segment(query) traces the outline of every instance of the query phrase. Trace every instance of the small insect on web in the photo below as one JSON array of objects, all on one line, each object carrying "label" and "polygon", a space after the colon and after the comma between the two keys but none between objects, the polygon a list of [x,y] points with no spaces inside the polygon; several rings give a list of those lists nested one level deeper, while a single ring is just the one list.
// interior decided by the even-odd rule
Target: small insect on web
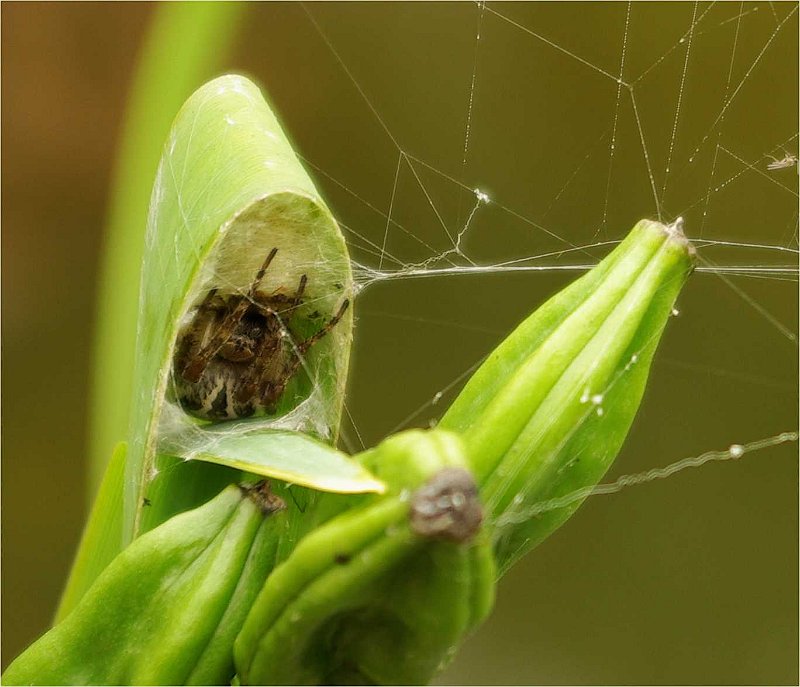
[{"label": "small insect on web", "polygon": [[773,156],[768,156],[773,160],[767,165],[767,169],[773,171],[792,167],[798,164],[798,157],[787,153],[781,160]]},{"label": "small insect on web", "polygon": [[190,322],[179,335],[174,362],[177,397],[184,410],[200,418],[212,420],[226,420],[249,417],[256,413],[274,414],[288,383],[300,368],[304,354],[336,326],[349,306],[349,300],[345,299],[334,316],[314,334],[307,338],[297,337],[288,323],[303,303],[307,277],[302,275],[295,291],[287,293],[279,289],[269,295],[259,290],[265,273],[279,249],[273,248],[258,271],[246,294],[222,294],[215,288],[208,291]]}]

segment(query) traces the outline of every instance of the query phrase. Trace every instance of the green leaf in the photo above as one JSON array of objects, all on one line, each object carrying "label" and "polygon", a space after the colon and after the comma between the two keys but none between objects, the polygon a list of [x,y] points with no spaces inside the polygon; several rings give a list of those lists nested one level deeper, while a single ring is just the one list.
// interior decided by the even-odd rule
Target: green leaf
[{"label": "green leaf", "polygon": [[198,460],[225,466],[257,475],[272,478],[322,491],[342,493],[384,492],[385,484],[373,476],[362,464],[327,444],[318,441],[297,432],[274,430],[238,434],[227,428],[218,432],[211,429],[203,434],[195,449],[188,440],[182,447],[186,452],[186,460]]},{"label": "green leaf", "polygon": [[[191,417],[175,400],[173,358],[177,337],[192,319],[200,302],[215,288],[220,295],[246,295],[257,272],[273,249],[278,250],[259,287],[264,293],[294,291],[304,274],[308,281],[303,304],[291,318],[291,335],[302,338],[320,329],[352,294],[352,278],[348,254],[342,235],[258,88],[244,77],[229,75],[213,80],[194,93],[180,111],[165,144],[152,195],[142,273],[135,383],[126,477],[124,534],[126,540],[163,522],[174,513],[176,498],[185,507],[197,506],[224,482],[224,472],[211,472],[193,460],[188,470],[176,469],[170,457],[189,458],[198,454],[214,456],[214,450],[200,451],[204,436],[214,443],[223,429]],[[236,425],[236,431],[276,428],[307,432],[333,443],[338,431],[352,337],[352,308],[323,340],[314,345],[278,400],[274,416],[254,417]],[[150,497],[148,486],[158,476],[158,499]],[[307,483],[314,477],[303,469]],[[188,434],[193,439],[181,445]]]}]

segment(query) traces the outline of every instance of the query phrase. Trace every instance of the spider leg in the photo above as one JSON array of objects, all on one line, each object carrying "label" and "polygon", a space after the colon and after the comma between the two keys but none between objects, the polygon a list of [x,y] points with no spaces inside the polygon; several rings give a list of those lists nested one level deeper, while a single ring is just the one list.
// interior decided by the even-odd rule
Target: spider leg
[{"label": "spider leg", "polygon": [[198,308],[197,313],[181,337],[179,347],[175,355],[176,367],[182,370],[186,361],[195,357],[201,346],[202,340],[202,333],[217,318],[220,311],[219,307],[212,307],[218,289],[214,288],[209,291]]},{"label": "spider leg", "polygon": [[316,333],[297,345],[297,351],[301,355],[308,351],[311,347],[325,336],[336,326],[343,316],[349,306],[349,299],[345,299],[334,317],[330,320]]},{"label": "spider leg", "polygon": [[253,302],[253,297],[260,285],[266,271],[279,249],[273,248],[268,255],[249,288],[247,296],[240,299],[234,308],[227,314],[207,345],[198,351],[194,356],[190,357],[180,373],[189,382],[196,383],[200,378],[209,362],[232,335],[247,310]]},{"label": "spider leg", "polygon": [[307,281],[307,276],[302,274],[298,287],[293,295],[288,295],[280,292],[269,295],[257,292],[253,295],[254,304],[262,315],[269,317],[276,313],[286,313],[295,309],[303,303],[302,297],[304,293]]},{"label": "spider leg", "polygon": [[228,313],[219,326],[216,332],[206,346],[197,351],[196,355],[190,358],[181,372],[183,378],[190,382],[197,383],[209,362],[229,339],[249,306],[249,300],[241,299],[233,310]]},{"label": "spider leg", "polygon": [[293,300],[294,306],[296,307],[301,304],[303,296],[307,282],[307,275],[303,274],[300,279],[300,281],[297,289],[292,300]]},{"label": "spider leg", "polygon": [[249,289],[249,295],[252,296],[257,290],[263,278],[265,273],[278,251],[278,250],[275,246],[270,252],[263,263]]},{"label": "spider leg", "polygon": [[283,366],[279,378],[265,385],[261,400],[269,414],[274,414],[277,402],[282,396],[289,381],[294,375],[300,367],[302,359],[292,348],[289,352],[290,359]]},{"label": "spider leg", "polygon": [[261,341],[255,353],[255,361],[248,369],[246,374],[242,376],[237,384],[234,394],[234,401],[238,403],[245,403],[260,395],[259,386],[263,384],[270,362],[274,359],[276,351],[281,342],[270,336],[264,336]]},{"label": "spider leg", "polygon": [[[349,306],[349,300],[345,300],[334,317],[319,331],[307,339],[297,344],[289,343],[287,347],[287,358],[278,375],[274,376],[273,381],[264,385],[262,393],[262,402],[269,413],[273,413],[276,404],[283,394],[288,383],[303,363],[303,355],[317,342],[330,332],[332,328],[336,326]],[[284,336],[279,340],[283,341],[286,335],[291,336],[291,332],[282,328]]]},{"label": "spider leg", "polygon": [[279,312],[285,312],[294,310],[304,302],[302,298],[307,284],[307,275],[303,274],[300,279],[298,286],[293,296],[287,297],[287,307],[282,308]]}]

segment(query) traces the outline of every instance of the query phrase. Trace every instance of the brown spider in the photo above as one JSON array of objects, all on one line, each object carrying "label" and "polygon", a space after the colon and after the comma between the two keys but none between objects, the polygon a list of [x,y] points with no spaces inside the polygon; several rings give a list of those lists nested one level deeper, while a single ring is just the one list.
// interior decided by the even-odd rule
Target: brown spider
[{"label": "brown spider", "polygon": [[208,292],[191,321],[179,336],[174,359],[175,381],[177,398],[184,409],[197,417],[214,420],[245,418],[260,410],[273,415],[287,384],[299,368],[304,354],[339,322],[349,305],[349,300],[344,300],[335,316],[316,333],[302,341],[297,339],[288,324],[295,311],[302,303],[307,277],[303,274],[294,295],[277,292],[265,295],[259,288],[265,273],[277,252],[274,247],[257,273],[246,294],[219,295],[216,288]]}]

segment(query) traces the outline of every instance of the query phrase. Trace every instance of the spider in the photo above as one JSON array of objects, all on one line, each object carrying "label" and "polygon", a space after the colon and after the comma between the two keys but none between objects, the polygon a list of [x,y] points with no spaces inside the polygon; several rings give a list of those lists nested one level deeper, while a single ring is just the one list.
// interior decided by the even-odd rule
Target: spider
[{"label": "spider", "polygon": [[211,420],[235,419],[248,417],[261,410],[273,415],[286,386],[300,367],[303,357],[311,347],[331,331],[341,319],[350,304],[346,298],[336,314],[316,333],[301,341],[287,325],[296,309],[302,304],[307,278],[304,274],[292,295],[277,291],[268,295],[259,290],[264,275],[277,253],[277,248],[273,248],[258,271],[246,294],[219,294],[215,287],[207,293],[191,321],[179,335],[174,358],[175,381],[177,398],[184,410],[198,417]]}]

